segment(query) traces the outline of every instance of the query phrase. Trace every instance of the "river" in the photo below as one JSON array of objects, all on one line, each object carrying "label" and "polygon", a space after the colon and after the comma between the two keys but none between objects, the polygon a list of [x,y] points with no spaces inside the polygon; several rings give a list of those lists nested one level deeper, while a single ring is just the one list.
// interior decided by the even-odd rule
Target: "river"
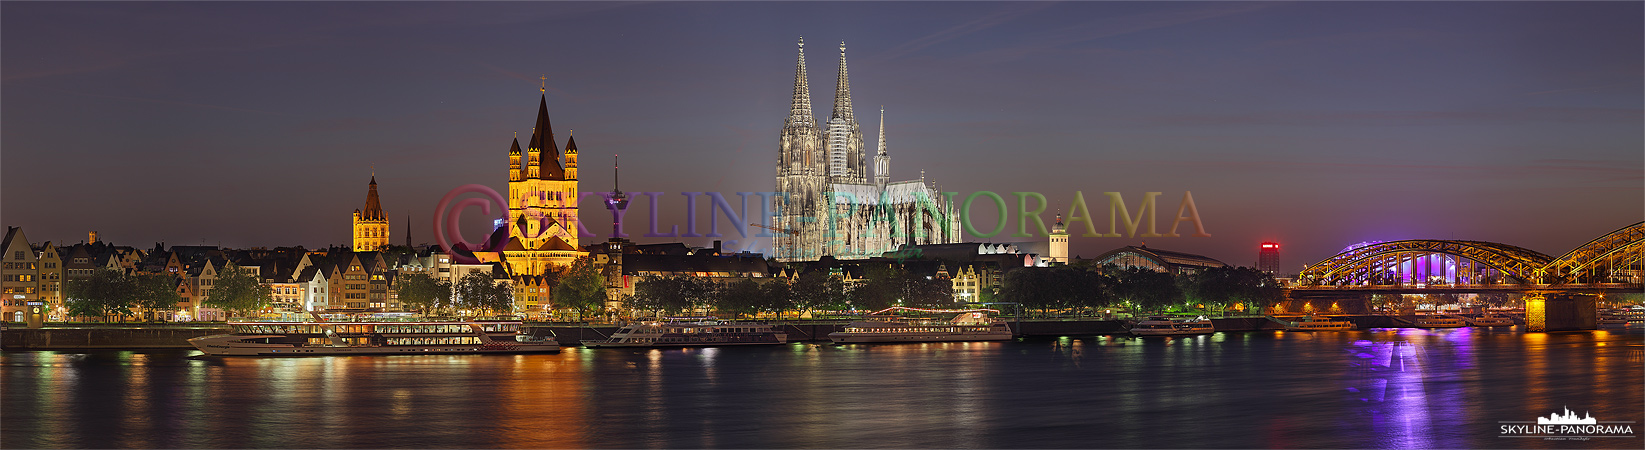
[{"label": "river", "polygon": [[[1639,330],[1525,333],[1509,329],[1464,328],[1447,330],[1379,329],[1351,332],[1236,332],[1184,338],[1070,337],[984,343],[849,345],[802,343],[777,346],[652,350],[565,349],[561,354],[281,358],[204,358],[191,351],[4,352],[0,448],[1269,448],[1645,448],[1641,436],[1644,338]],[[1631,429],[1631,437],[1591,436],[1584,440],[1507,434],[1501,422],[1532,421],[1566,409]]]}]

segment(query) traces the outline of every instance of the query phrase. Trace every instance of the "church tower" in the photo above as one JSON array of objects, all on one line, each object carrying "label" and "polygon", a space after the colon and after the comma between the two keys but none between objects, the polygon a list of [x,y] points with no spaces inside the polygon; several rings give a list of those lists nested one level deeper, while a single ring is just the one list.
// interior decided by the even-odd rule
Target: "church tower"
[{"label": "church tower", "polygon": [[389,244],[389,225],[380,205],[377,184],[373,175],[369,184],[365,208],[354,210],[352,215],[353,223],[353,249],[358,252],[365,251],[376,251]]},{"label": "church tower", "polygon": [[[508,229],[509,241],[503,250],[510,272],[515,275],[540,275],[550,265],[567,264],[576,258],[579,239],[579,224],[576,161],[577,150],[574,140],[568,140],[563,167],[558,145],[554,137],[546,104],[546,78],[541,92],[535,125],[523,153],[516,137],[509,150],[509,223],[505,224]],[[526,160],[522,171],[520,159]]]}]

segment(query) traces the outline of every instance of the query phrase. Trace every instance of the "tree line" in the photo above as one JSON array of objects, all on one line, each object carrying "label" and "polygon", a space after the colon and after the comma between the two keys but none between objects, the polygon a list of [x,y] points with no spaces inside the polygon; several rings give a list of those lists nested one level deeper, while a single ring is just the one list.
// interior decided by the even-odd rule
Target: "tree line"
[{"label": "tree line", "polygon": [[1235,304],[1243,304],[1252,307],[1266,306],[1283,300],[1283,292],[1277,281],[1268,273],[1245,267],[1211,267],[1192,274],[1178,275],[1136,267],[1122,268],[1111,266],[1070,265],[1045,268],[1021,269],[1006,273],[997,297],[1021,304],[1025,309],[1043,314],[1062,312],[1093,312],[1098,308],[1123,308],[1138,311],[1221,311]]},{"label": "tree line", "polygon": [[823,270],[804,272],[793,281],[777,278],[744,278],[727,283],[691,276],[647,276],[636,283],[634,293],[626,302],[632,308],[651,315],[674,315],[693,310],[711,310],[740,317],[768,313],[782,314],[789,311],[818,310],[878,310],[893,306],[926,307],[938,308],[952,306],[952,281],[914,274],[899,266],[886,264],[865,267],[864,280],[849,290],[841,278]]},{"label": "tree line", "polygon": [[[174,310],[182,299],[178,291],[179,278],[169,274],[129,274],[123,271],[106,269],[95,272],[89,278],[68,280],[64,285],[65,307],[72,317],[123,318],[134,314],[134,309],[159,310]],[[272,289],[252,275],[233,264],[229,264],[220,271],[202,305],[222,309],[240,315],[254,314],[272,303]]]}]

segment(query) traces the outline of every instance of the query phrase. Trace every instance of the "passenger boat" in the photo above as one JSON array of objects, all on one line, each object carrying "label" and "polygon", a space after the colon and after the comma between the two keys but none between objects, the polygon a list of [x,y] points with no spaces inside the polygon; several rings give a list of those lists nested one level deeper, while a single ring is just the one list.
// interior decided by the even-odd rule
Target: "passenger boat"
[{"label": "passenger boat", "polygon": [[[870,314],[865,320],[851,322],[842,331],[830,333],[827,337],[834,343],[944,342],[1009,340],[1013,338],[1013,332],[1005,322],[988,314],[1000,311],[989,309],[946,310],[932,310],[902,307],[893,307]],[[914,315],[911,313],[936,314],[958,313],[950,319],[905,317],[899,314]]]},{"label": "passenger boat", "polygon": [[379,317],[328,319],[315,314],[312,320],[287,319],[231,320],[228,324],[234,333],[191,338],[189,342],[208,356],[316,356],[339,355],[387,355],[558,352],[559,346],[552,336],[540,337],[522,334],[522,322],[515,320],[434,320],[405,317]]},{"label": "passenger boat", "polygon": [[1302,321],[1292,322],[1286,326],[1286,331],[1344,331],[1355,330],[1356,326],[1350,321],[1310,316]]},{"label": "passenger boat", "polygon": [[620,328],[607,339],[581,341],[585,348],[671,347],[787,344],[787,333],[776,330],[773,325],[754,322],[734,322],[720,321],[713,318],[675,318],[664,321],[653,321],[633,323]]},{"label": "passenger boat", "polygon": [[1213,322],[1202,316],[1192,319],[1172,319],[1167,317],[1155,316],[1139,322],[1130,329],[1130,333],[1136,336],[1174,336],[1211,334],[1215,331]]},{"label": "passenger boat", "polygon": [[1493,314],[1487,314],[1477,318],[1467,318],[1465,320],[1469,326],[1480,327],[1489,327],[1512,326],[1516,325],[1512,318],[1503,315]]},{"label": "passenger boat", "polygon": [[1459,318],[1440,315],[1432,315],[1428,316],[1419,316],[1414,322],[1414,326],[1418,328],[1458,328],[1466,326],[1465,320]]},{"label": "passenger boat", "polygon": [[1613,311],[1602,311],[1598,313],[1597,322],[1598,328],[1628,328],[1630,320],[1625,312]]}]

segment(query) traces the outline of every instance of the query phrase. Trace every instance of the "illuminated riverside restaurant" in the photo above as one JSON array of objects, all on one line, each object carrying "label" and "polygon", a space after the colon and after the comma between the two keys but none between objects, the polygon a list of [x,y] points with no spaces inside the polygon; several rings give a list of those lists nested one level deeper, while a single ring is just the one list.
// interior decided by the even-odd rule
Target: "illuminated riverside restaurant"
[{"label": "illuminated riverside restaurant", "polygon": [[1145,244],[1141,246],[1128,246],[1109,251],[1095,258],[1098,265],[1106,265],[1110,264],[1123,268],[1137,267],[1177,275],[1191,275],[1205,269],[1219,267],[1229,267],[1225,263],[1206,256],[1148,248]]}]

